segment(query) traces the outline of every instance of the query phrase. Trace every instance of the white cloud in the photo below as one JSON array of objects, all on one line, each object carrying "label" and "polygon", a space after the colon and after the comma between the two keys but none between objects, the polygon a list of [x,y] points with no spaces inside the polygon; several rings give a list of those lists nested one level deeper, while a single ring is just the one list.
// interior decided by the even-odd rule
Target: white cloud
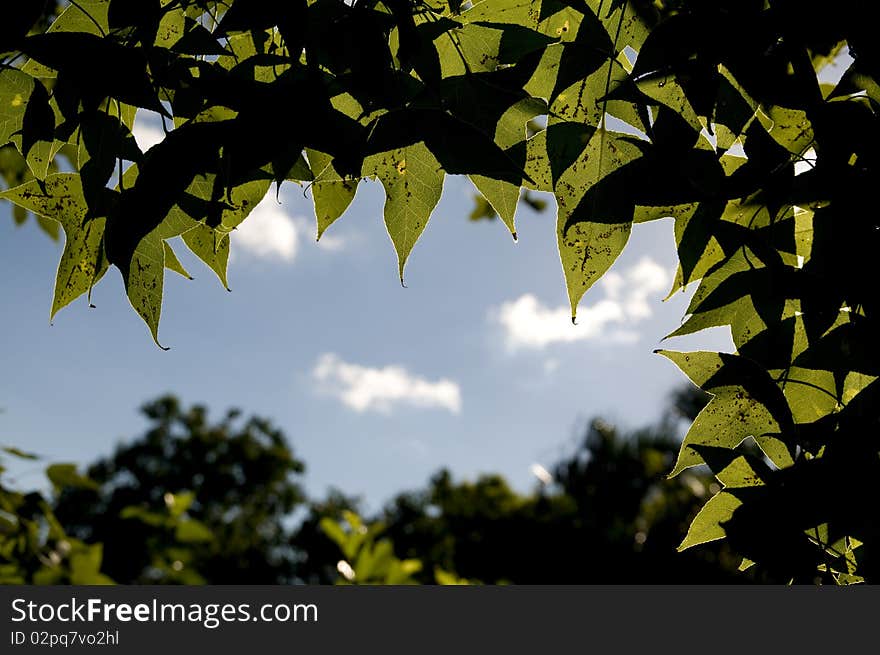
[{"label": "white cloud", "polygon": [[281,205],[279,205],[273,193],[269,193],[253,210],[233,234],[233,247],[239,247],[252,254],[262,258],[292,261],[297,255],[299,243],[299,231],[296,219],[288,215]]},{"label": "white cloud", "polygon": [[653,296],[667,290],[670,284],[670,276],[664,268],[648,257],[644,257],[634,266],[623,273],[611,271],[604,276],[601,282],[608,298],[621,303],[628,319],[642,319],[649,318],[653,312],[647,300]]},{"label": "white cloud", "polygon": [[[278,204],[273,188],[236,230],[233,238],[234,248],[238,247],[248,253],[262,258],[279,260],[289,262],[294,260],[299,251],[300,237],[313,241],[315,229],[314,221],[300,216],[291,216]],[[137,114],[132,132],[138,145],[144,152],[164,140],[166,135],[162,125],[161,116],[155,112],[140,110]],[[342,251],[349,245],[347,240],[339,236],[325,234],[317,245],[320,249],[333,253]]]},{"label": "white cloud", "polygon": [[152,147],[165,139],[165,133],[161,123],[161,117],[156,113],[142,110],[137,113],[132,133],[140,149],[145,152]]},{"label": "white cloud", "polygon": [[460,413],[462,403],[460,387],[456,382],[444,378],[433,382],[411,374],[401,366],[387,366],[383,368],[371,368],[345,362],[331,352],[321,356],[312,372],[314,379],[320,383],[322,391],[338,398],[348,407],[357,412],[375,411],[388,414],[399,406],[444,409],[454,414]]},{"label": "white cloud", "polygon": [[623,318],[622,309],[618,303],[605,300],[592,307],[581,310],[576,327],[571,325],[569,308],[565,306],[552,309],[543,306],[533,294],[526,294],[516,300],[502,305],[499,312],[499,320],[506,330],[508,343],[513,347],[522,347],[543,348],[553,343],[570,342],[599,337],[608,323],[620,322]]},{"label": "white cloud", "polygon": [[321,237],[319,241],[316,241],[316,226],[314,218],[308,218],[301,216],[297,216],[294,220],[296,228],[305,239],[315,244],[318,249],[333,253],[341,252],[350,246],[350,239],[334,234],[329,234],[325,232]]},{"label": "white cloud", "polygon": [[634,266],[622,272],[610,271],[599,282],[605,297],[594,304],[580,307],[576,326],[571,324],[569,307],[547,308],[533,294],[526,294],[515,300],[503,304],[494,314],[506,333],[506,343],[511,350],[522,348],[544,349],[552,344],[591,340],[625,344],[637,341],[640,335],[633,329],[635,324],[649,318],[653,312],[648,300],[668,287],[670,280],[668,272],[653,260],[645,256]]},{"label": "white cloud", "polygon": [[[278,201],[273,190],[259,203],[240,226],[236,230],[233,236],[233,248],[239,247],[251,255],[265,259],[273,259],[288,262],[293,261],[299,253],[301,240],[314,242],[314,219],[310,220],[303,216],[291,216]],[[329,253],[337,253],[349,247],[348,240],[338,236],[325,234],[315,246]]]}]

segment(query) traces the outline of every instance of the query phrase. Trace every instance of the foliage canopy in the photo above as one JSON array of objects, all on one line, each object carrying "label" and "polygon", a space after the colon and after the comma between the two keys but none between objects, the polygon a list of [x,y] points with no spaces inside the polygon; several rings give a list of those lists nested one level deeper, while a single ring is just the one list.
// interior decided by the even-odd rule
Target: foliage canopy
[{"label": "foliage canopy", "polygon": [[[556,196],[558,245],[572,310],[623,250],[634,223],[673,216],[680,264],[674,290],[700,281],[678,336],[714,326],[730,326],[737,353],[664,353],[713,398],[689,431],[674,471],[706,463],[724,486],[694,521],[682,548],[724,537],[745,557],[784,579],[805,580],[823,574],[843,583],[877,578],[878,401],[878,288],[872,260],[880,245],[880,225],[871,207],[878,175],[880,50],[864,0],[836,4],[787,0],[482,0],[474,3],[451,0],[80,0],[70,3],[44,33],[40,3],[16,0],[5,7],[0,46],[0,145],[18,164],[2,197],[65,232],[52,315],[98,284],[111,266],[121,271],[129,299],[157,341],[165,269],[184,273],[168,241],[177,236],[225,282],[231,234],[272,186],[290,180],[311,185],[319,236],[344,214],[362,180],[378,180],[386,191],[385,220],[401,273],[439,198],[446,174],[467,175],[515,236],[515,211],[523,188]],[[163,116],[165,141],[142,153],[130,133],[135,114],[145,109]],[[825,84],[820,70],[845,50],[853,61],[840,80]]]},{"label": "foliage canopy", "polygon": [[[237,411],[230,411],[221,421],[209,421],[205,406],[183,408],[175,397],[165,396],[143,406],[142,412],[152,425],[143,436],[90,465],[85,472],[96,488],[65,487],[54,501],[54,513],[68,532],[85,542],[104,544],[103,572],[119,582],[139,583],[203,581],[233,584],[266,584],[289,583],[294,575],[286,520],[306,499],[296,479],[305,467],[293,454],[283,434],[268,421],[254,416],[242,421]],[[157,530],[171,499],[189,497],[185,510],[189,526],[173,531]],[[200,539],[196,524],[203,526],[210,539]],[[173,567],[174,562],[182,562],[177,572]],[[181,536],[189,548],[182,548]]]},{"label": "foliage canopy", "polygon": [[711,475],[701,470],[666,479],[678,445],[679,408],[690,422],[706,401],[693,387],[676,399],[676,406],[655,425],[625,434],[598,418],[589,425],[580,444],[554,464],[531,493],[516,493],[502,476],[485,474],[474,480],[454,480],[448,471],[439,471],[425,487],[399,494],[377,514],[364,514],[359,501],[332,490],[321,498],[306,498],[298,482],[305,464],[293,457],[285,436],[258,416],[242,420],[236,409],[211,422],[204,406],[185,407],[173,396],[160,397],[141,408],[151,426],[142,434],[78,473],[73,464],[51,464],[46,471],[54,493],[17,492],[22,480],[1,468],[8,456],[36,463],[33,455],[9,448],[0,450],[0,582],[161,584],[420,583],[704,583],[765,581],[758,572],[738,573],[739,560],[723,542],[677,554],[674,546],[704,500],[713,493]]}]

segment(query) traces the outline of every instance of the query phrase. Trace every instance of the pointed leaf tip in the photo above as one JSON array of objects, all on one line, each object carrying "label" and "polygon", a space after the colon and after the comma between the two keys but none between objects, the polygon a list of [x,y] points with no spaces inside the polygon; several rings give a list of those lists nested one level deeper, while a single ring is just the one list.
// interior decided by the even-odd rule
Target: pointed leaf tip
[{"label": "pointed leaf tip", "polygon": [[86,219],[89,212],[79,175],[69,173],[48,175],[44,181],[33,179],[19,186],[0,193],[0,197],[44,219],[53,221],[64,231],[65,239],[63,251],[58,265],[50,314],[50,323],[59,311],[84,294],[91,294],[91,290],[107,270],[107,261],[101,256],[106,218]]},{"label": "pointed leaf tip", "polygon": [[586,143],[586,147],[571,166],[563,172],[554,185],[557,207],[557,244],[573,314],[586,292],[605,274],[625,248],[632,230],[631,220],[618,212],[620,208],[604,207],[599,201],[603,187],[597,185],[606,177],[642,156],[641,150],[624,137],[599,129]]},{"label": "pointed leaf tip", "polygon": [[423,143],[420,143],[373,156],[364,162],[364,173],[376,175],[385,190],[384,222],[398,258],[398,270],[402,287],[406,288],[404,281],[404,269],[414,246],[423,232],[433,211],[441,197],[445,174],[436,159]]}]

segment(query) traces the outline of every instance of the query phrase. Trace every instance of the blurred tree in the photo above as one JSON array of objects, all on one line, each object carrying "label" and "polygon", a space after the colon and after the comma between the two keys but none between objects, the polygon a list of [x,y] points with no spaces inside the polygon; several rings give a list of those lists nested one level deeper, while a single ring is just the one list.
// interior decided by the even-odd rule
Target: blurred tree
[{"label": "blurred tree", "polygon": [[689,389],[673,393],[670,407],[655,426],[625,434],[602,420],[592,420],[575,450],[542,473],[542,484],[531,494],[517,493],[501,475],[485,475],[472,482],[456,482],[447,470],[435,475],[425,489],[398,495],[379,514],[364,521],[368,543],[355,543],[362,531],[351,521],[361,502],[336,490],[306,504],[296,478],[303,470],[281,433],[264,420],[252,418],[240,425],[233,410],[218,424],[209,423],[203,406],[184,410],[173,396],[162,398],[143,407],[153,425],[143,437],[89,467],[90,484],[63,489],[54,507],[61,527],[81,542],[104,544],[103,572],[120,582],[202,583],[332,583],[340,580],[342,559],[364,581],[404,577],[424,583],[464,579],[489,583],[723,583],[756,581],[756,573],[738,573],[739,560],[724,543],[679,553],[675,550],[698,508],[716,489],[709,473],[695,469],[670,480],[666,477],[676,456],[681,433],[706,402],[705,393]]},{"label": "blurred tree", "polygon": [[394,556],[394,546],[388,538],[378,538],[384,531],[384,525],[378,522],[367,524],[353,511],[345,511],[341,522],[325,516],[319,523],[320,530],[336,544],[344,559],[337,560],[338,584],[366,584],[409,585],[418,583],[414,576],[422,570],[423,564],[419,559],[413,558],[402,560]]},{"label": "blurred tree", "polygon": [[[31,461],[38,460],[38,456],[13,448],[1,448],[0,453],[0,584],[70,584],[91,585],[113,583],[111,579],[102,573],[102,548],[100,544],[86,544],[67,535],[52,511],[50,498],[38,491],[22,491],[11,487],[5,476],[4,456]],[[79,474],[73,464],[52,464],[46,470],[46,475],[56,492],[65,487],[95,488],[94,482]]]},{"label": "blurred tree", "polygon": [[337,566],[340,556],[339,546],[321,527],[322,522],[330,520],[340,524],[345,523],[348,512],[354,512],[360,508],[360,499],[347,495],[336,489],[331,489],[324,500],[310,500],[306,514],[299,524],[295,534],[291,536],[290,543],[296,559],[296,571],[298,581],[309,584],[330,584],[336,581],[339,575]]},{"label": "blurred tree", "polygon": [[[341,521],[326,516],[319,521],[320,531],[335,544],[342,559],[337,560],[335,584],[386,585],[403,585],[420,584],[415,575],[423,571],[424,565],[420,559],[412,558],[402,560],[395,555],[393,542],[385,536],[385,526],[380,522],[365,523],[356,512],[345,510]],[[475,582],[436,567],[433,571],[433,581],[440,585],[469,585]]]},{"label": "blurred tree", "polygon": [[[100,485],[98,491],[85,489],[65,490],[56,502],[56,514],[69,533],[85,541],[104,543],[104,571],[120,583],[193,582],[175,575],[185,567],[198,571],[205,582],[215,584],[272,584],[293,581],[294,558],[286,522],[305,497],[296,479],[305,466],[295,458],[282,433],[265,420],[253,417],[240,424],[238,411],[230,411],[220,423],[209,423],[205,408],[197,405],[185,411],[174,397],[166,396],[144,406],[143,412],[153,425],[141,438],[118,448],[112,457],[99,460],[88,468],[88,476]],[[198,531],[183,535],[192,544],[189,561],[173,558],[181,536],[179,530],[157,531],[162,516],[174,516],[180,511],[207,528],[214,538],[200,542]]]},{"label": "blurred tree", "polygon": [[653,427],[627,434],[600,420],[592,421],[577,449],[555,465],[536,494],[519,495],[498,475],[485,475],[473,482],[455,482],[447,470],[436,475],[425,490],[399,495],[385,510],[381,518],[400,558],[417,557],[423,561],[423,582],[430,582],[430,572],[439,567],[465,577],[490,582],[533,583],[729,583],[755,580],[736,571],[741,561],[722,544],[680,553],[675,550],[694,515],[710,494],[717,490],[709,473],[698,471],[666,479],[680,445],[680,418],[692,419],[707,400],[703,392],[687,390],[674,393],[672,409]]}]

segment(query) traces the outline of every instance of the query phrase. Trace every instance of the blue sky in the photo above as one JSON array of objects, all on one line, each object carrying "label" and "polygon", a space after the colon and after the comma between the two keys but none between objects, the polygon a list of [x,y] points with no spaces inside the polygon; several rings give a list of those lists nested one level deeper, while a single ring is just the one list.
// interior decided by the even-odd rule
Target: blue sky
[{"label": "blue sky", "polygon": [[[528,489],[537,482],[529,469],[534,462],[548,466],[571,447],[586,419],[597,414],[632,428],[657,418],[671,389],[685,380],[672,364],[652,352],[683,317],[685,294],[663,303],[676,264],[670,219],[638,227],[610,277],[590,291],[581,305],[580,327],[571,327],[555,239],[553,211],[539,214],[520,208],[516,245],[500,221],[469,223],[472,189],[465,178],[448,178],[441,203],[408,263],[405,290],[397,281],[396,258],[381,219],[382,193],[377,184],[363,184],[351,209],[316,245],[311,202],[296,184],[283,187],[280,206],[269,198],[234,236],[229,294],[202,264],[177,248],[194,282],[168,272],[160,339],[171,351],[161,352],[125,299],[118,271],[112,270],[95,291],[91,310],[84,299],[61,312],[50,327],[48,314],[60,245],[51,242],[32,224],[15,229],[7,207],[0,207],[0,291],[4,302],[0,389],[0,441],[60,460],[84,464],[145,429],[137,407],[158,395],[172,391],[186,403],[205,403],[218,418],[229,406],[268,417],[281,427],[307,465],[306,488],[318,496],[332,486],[363,497],[373,509],[398,491],[419,487],[441,466],[462,478],[490,471],[504,473],[518,489]],[[685,349],[731,349],[729,335],[719,330],[663,345]],[[22,485],[42,483],[39,475],[17,471]],[[147,124],[138,138],[150,138]]]}]

